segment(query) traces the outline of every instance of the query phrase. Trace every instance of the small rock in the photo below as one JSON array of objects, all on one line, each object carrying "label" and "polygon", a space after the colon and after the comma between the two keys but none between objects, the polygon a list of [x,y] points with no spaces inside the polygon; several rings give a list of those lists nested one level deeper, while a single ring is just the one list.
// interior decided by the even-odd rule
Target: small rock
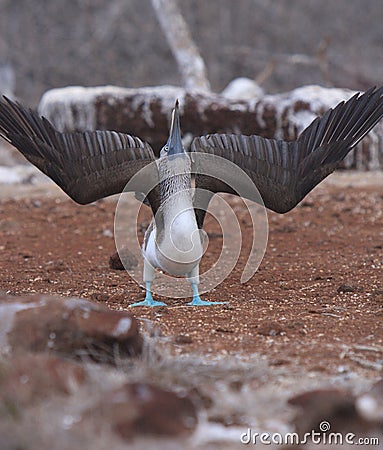
[{"label": "small rock", "polygon": [[90,295],[90,299],[95,302],[104,303],[106,303],[110,298],[108,294],[100,292],[95,292]]},{"label": "small rock", "polygon": [[52,261],[49,261],[45,266],[47,272],[60,272],[69,271],[69,267],[66,265],[64,261],[60,260],[56,260]]},{"label": "small rock", "polygon": [[190,399],[147,383],[128,383],[112,391],[107,392],[98,405],[94,406],[85,414],[84,419],[98,417],[104,422],[110,422],[111,426],[122,438],[129,439],[136,435],[140,436],[149,434],[173,436],[189,434],[193,431],[197,424],[197,416],[196,409]]},{"label": "small rock", "polygon": [[282,325],[277,322],[265,322],[259,326],[257,332],[259,335],[268,336],[275,336],[279,335],[284,331]]},{"label": "small rock", "polygon": [[193,339],[189,336],[182,334],[180,334],[175,337],[174,342],[176,344],[182,345],[185,344],[191,344],[193,341]]},{"label": "small rock", "polygon": [[269,364],[272,366],[282,366],[291,364],[291,362],[290,360],[281,358],[279,358],[271,360]]},{"label": "small rock", "polygon": [[227,333],[234,333],[234,330],[220,326],[215,329],[216,332]]},{"label": "small rock", "polygon": [[341,284],[337,289],[337,293],[350,293],[357,292],[358,289],[355,287],[351,285],[345,284]]},{"label": "small rock", "polygon": [[106,306],[82,299],[76,298],[66,298],[43,295],[25,296],[16,297],[0,295],[0,347],[3,351],[16,353],[25,351],[42,352],[46,351],[55,352],[73,358],[89,358],[95,361],[114,363],[116,356],[131,356],[139,354],[142,349],[142,338],[139,332],[137,320],[128,312],[111,310]]},{"label": "small rock", "polygon": [[104,237],[108,237],[112,238],[113,237],[113,233],[112,230],[108,229],[104,229],[102,233],[102,234]]},{"label": "small rock", "polygon": [[303,208],[310,208],[314,206],[314,202],[310,199],[311,200],[306,200],[299,205]]},{"label": "small rock", "polygon": [[383,289],[376,289],[371,292],[371,293],[373,297],[377,297],[378,299],[382,299],[383,301]]},{"label": "small rock", "polygon": [[120,252],[116,252],[110,256],[109,263],[109,267],[114,270],[128,270],[133,268],[137,266],[138,264],[137,258],[135,256],[129,249],[125,247]]}]

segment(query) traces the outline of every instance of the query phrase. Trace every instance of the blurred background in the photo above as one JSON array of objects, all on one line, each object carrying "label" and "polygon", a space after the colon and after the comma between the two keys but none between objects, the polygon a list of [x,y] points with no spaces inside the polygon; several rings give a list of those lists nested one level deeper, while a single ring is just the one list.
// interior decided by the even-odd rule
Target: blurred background
[{"label": "blurred background", "polygon": [[[243,76],[257,80],[268,94],[286,91],[305,84],[317,84],[363,90],[373,85],[383,84],[383,2],[379,0],[291,0],[287,1],[257,0],[178,0],[179,7],[206,64],[208,76],[213,91],[220,92],[233,78]],[[0,0],[0,84],[3,93],[13,92],[24,103],[36,107],[42,94],[48,89],[70,85],[92,86],[109,84],[130,87],[167,84],[182,85],[181,77],[172,53],[159,25],[150,0]]]}]

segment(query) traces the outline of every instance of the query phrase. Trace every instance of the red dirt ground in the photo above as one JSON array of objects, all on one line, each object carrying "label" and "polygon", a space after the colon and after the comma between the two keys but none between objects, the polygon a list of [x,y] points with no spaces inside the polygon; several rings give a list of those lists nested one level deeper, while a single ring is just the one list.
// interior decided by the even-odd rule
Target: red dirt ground
[{"label": "red dirt ground", "polygon": [[[238,282],[246,259],[242,254],[234,271],[221,285],[202,297],[209,300],[226,300],[229,304],[206,307],[186,307],[186,299],[166,299],[169,306],[154,309],[142,308],[132,310],[139,318],[151,320],[161,334],[170,340],[172,349],[177,353],[230,354],[244,354],[257,353],[266,356],[271,365],[300,366],[306,370],[333,374],[345,367],[356,370],[363,368],[365,376],[377,376],[383,363],[383,178],[379,174],[378,183],[353,185],[329,182],[322,183],[293,211],[285,215],[269,214],[269,242],[263,262],[254,277],[246,285]],[[27,198],[8,187],[8,194],[0,196],[0,290],[14,294],[40,292],[82,297],[108,304],[111,308],[124,309],[131,303],[143,299],[144,291],[124,272],[109,269],[109,257],[115,250],[114,240],[109,235],[112,228],[116,200],[101,201],[88,206],[78,206],[50,186],[47,194],[29,192]],[[202,262],[206,267],[219,253],[220,238],[213,234],[210,238],[210,250]],[[248,216],[238,211],[245,238],[244,249],[249,249],[251,236],[245,231],[250,225]],[[211,220],[206,227],[207,232],[216,232]]]}]

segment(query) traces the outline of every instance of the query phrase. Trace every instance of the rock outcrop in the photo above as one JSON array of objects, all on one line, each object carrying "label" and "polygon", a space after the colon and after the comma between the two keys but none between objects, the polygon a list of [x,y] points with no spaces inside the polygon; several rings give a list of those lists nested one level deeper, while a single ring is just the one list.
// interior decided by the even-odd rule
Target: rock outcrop
[{"label": "rock outcrop", "polygon": [[133,365],[139,366],[142,360],[131,356],[142,356],[143,341],[136,318],[127,311],[114,311],[101,304],[78,298],[65,298],[47,295],[15,296],[0,294],[0,448],[4,450],[19,448],[102,449],[106,448],[123,449],[135,439],[182,438],[191,434],[197,427],[197,408],[185,390],[174,392],[144,379],[140,381],[129,380],[127,372],[136,370]]},{"label": "rock outcrop", "polygon": [[138,432],[147,435],[175,436],[188,434],[195,429],[197,422],[196,408],[189,398],[163,389],[148,383],[127,383],[101,396],[100,401],[84,414],[84,420],[97,417],[98,420],[111,422],[113,428],[122,438],[127,439],[133,438]]},{"label": "rock outcrop", "polygon": [[[351,97],[355,92],[350,90],[312,86],[305,86],[286,93],[274,95],[260,95],[250,100],[235,100],[226,98],[222,95],[190,92],[178,87],[165,86],[130,89],[108,86],[94,88],[70,87],[48,91],[41,99],[39,112],[53,122],[59,130],[111,129],[129,133],[149,142],[157,154],[168,138],[169,117],[176,98],[180,101],[182,117],[182,128],[185,139],[190,143],[192,137],[216,132],[229,133],[256,134],[269,138],[292,140],[318,115],[323,114],[326,110]],[[383,125],[379,124],[344,161],[343,168],[363,170],[383,169]]]},{"label": "rock outcrop", "polygon": [[128,312],[113,311],[104,305],[77,298],[66,298],[43,295],[36,295],[22,297],[0,296],[0,344],[3,353],[19,354],[25,352],[50,352],[70,358],[89,360],[115,364],[116,358],[139,355],[142,349],[142,338],[139,332],[137,320]]}]

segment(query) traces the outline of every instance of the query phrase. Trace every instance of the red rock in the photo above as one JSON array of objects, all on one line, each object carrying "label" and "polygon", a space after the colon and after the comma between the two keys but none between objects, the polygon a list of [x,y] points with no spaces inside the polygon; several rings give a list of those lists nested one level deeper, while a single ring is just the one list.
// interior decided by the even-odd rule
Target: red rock
[{"label": "red rock", "polygon": [[137,267],[138,263],[137,259],[133,253],[129,251],[129,249],[125,247],[120,252],[120,254],[117,252],[110,256],[109,263],[109,267],[114,270],[128,270]]},{"label": "red rock", "polygon": [[355,407],[355,397],[348,392],[335,389],[319,389],[303,393],[290,399],[289,404],[299,407],[294,422],[297,431],[300,436],[313,431],[318,432],[328,432],[341,433],[352,432],[356,435],[362,436],[370,430],[370,426],[364,419],[359,416]]},{"label": "red rock", "polygon": [[55,394],[74,394],[87,377],[84,368],[79,364],[72,361],[63,359],[47,353],[42,353],[38,354],[26,354],[3,360],[0,365],[0,410],[10,415],[21,414],[21,407],[29,406],[37,401],[41,401]]},{"label": "red rock", "polygon": [[178,334],[174,339],[174,343],[178,345],[191,344],[193,341],[192,337],[184,334]]},{"label": "red rock", "polygon": [[341,284],[337,289],[337,293],[353,293],[358,291],[358,288],[354,286],[346,284]]},{"label": "red rock", "polygon": [[142,338],[139,332],[137,320],[128,312],[111,310],[106,306],[82,299],[76,298],[66,298],[43,295],[14,297],[2,295],[0,299],[0,340],[3,349],[16,353],[25,351],[42,352],[46,351],[55,352],[73,358],[87,358],[97,361],[115,363],[115,356],[133,356],[139,354],[142,349]]},{"label": "red rock", "polygon": [[197,425],[197,415],[195,407],[190,399],[147,383],[128,383],[110,392],[105,393],[100,402],[85,414],[84,418],[100,417],[103,422],[107,421],[120,436],[126,439],[136,436],[151,435],[161,435],[172,436],[190,434]]}]

